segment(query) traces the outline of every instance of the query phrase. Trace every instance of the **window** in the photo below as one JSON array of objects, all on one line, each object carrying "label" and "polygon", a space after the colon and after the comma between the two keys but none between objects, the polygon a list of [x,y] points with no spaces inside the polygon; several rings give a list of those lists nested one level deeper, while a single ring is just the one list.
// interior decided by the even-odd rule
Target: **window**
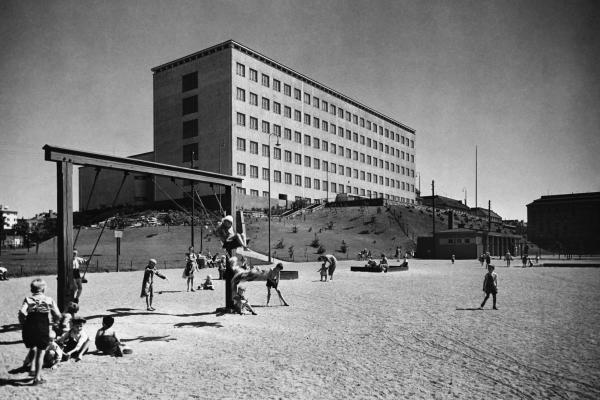
[{"label": "window", "polygon": [[269,169],[267,168],[262,168],[262,179],[268,181],[270,180],[269,171]]},{"label": "window", "polygon": [[333,174],[337,173],[337,165],[334,163],[332,163],[330,164],[331,168],[330,172],[334,173]]},{"label": "window", "polygon": [[182,158],[182,162],[191,162],[193,158],[193,160],[198,160],[198,143],[191,143],[193,144],[184,145],[183,147]]},{"label": "window", "polygon": [[347,129],[346,130],[346,138],[347,140],[351,140],[351,131]]},{"label": "window", "polygon": [[291,173],[285,173],[284,177],[285,179],[285,184],[290,184],[291,186],[292,182],[292,177]]},{"label": "window", "polygon": [[332,193],[336,193],[337,188],[336,187],[336,183],[333,183],[332,181],[331,186],[331,191]]},{"label": "window", "polygon": [[343,165],[338,165],[339,169],[338,167],[338,171],[339,175],[342,175],[343,177],[344,173],[345,170]]},{"label": "window", "polygon": [[280,137],[281,135],[281,126],[274,124],[273,125],[273,132],[276,136]]},{"label": "window", "polygon": [[273,150],[273,158],[279,160],[281,160],[281,149],[278,147],[274,147]]},{"label": "window", "polygon": [[411,163],[414,163],[414,155],[411,155]]},{"label": "window", "polygon": [[345,156],[350,159],[351,157],[351,150],[348,148],[346,148]]},{"label": "window", "polygon": [[330,114],[334,115],[335,117],[336,113],[336,106],[333,104],[331,104],[330,107]]},{"label": "window", "polygon": [[273,172],[273,181],[279,183],[281,183],[281,171],[275,170]]},{"label": "window", "polygon": [[355,132],[353,132],[353,141],[357,143],[358,143],[358,134]]},{"label": "window", "polygon": [[291,129],[287,128],[285,128],[284,131],[284,139],[289,140],[291,140],[292,139],[291,134]]},{"label": "window", "polygon": [[241,101],[245,101],[245,90],[241,88],[237,87],[239,88],[236,88],[236,99]]},{"label": "window", "polygon": [[353,160],[358,161],[358,153],[357,151],[353,151],[352,154],[352,156]]},{"label": "window", "polygon": [[258,119],[254,117],[250,117],[250,129],[254,130],[258,130]]},{"label": "window", "polygon": [[270,155],[269,146],[265,144],[263,144],[262,147],[262,156],[265,157],[269,157]]},{"label": "window", "polygon": [[241,126],[245,126],[246,124],[246,119],[244,114],[238,112],[237,115],[237,125]]},{"label": "window", "polygon": [[313,127],[317,128],[318,130],[320,127],[320,122],[319,118],[315,117],[313,117]]},{"label": "window", "polygon": [[250,92],[250,96],[249,101],[251,105],[257,106],[258,104],[258,98],[257,94]]},{"label": "window", "polygon": [[291,108],[287,106],[284,106],[284,117],[291,118]]},{"label": "window", "polygon": [[198,135],[198,119],[191,119],[193,120],[184,121],[182,125],[182,136],[184,139],[194,137]]},{"label": "window", "polygon": [[315,149],[319,149],[320,147],[320,140],[317,138],[313,138],[313,146]]},{"label": "window", "polygon": [[321,168],[320,165],[320,159],[316,158],[313,158],[313,168],[319,170]]},{"label": "window", "polygon": [[353,170],[349,167],[346,167],[346,176],[351,177],[352,171]]},{"label": "window", "polygon": [[257,197],[259,196],[259,194],[258,190],[252,189],[250,189],[250,196]]},{"label": "window", "polygon": [[377,133],[377,125],[378,124],[374,123],[372,124],[373,130],[373,132]]},{"label": "window", "polygon": [[367,138],[367,142],[366,145],[367,147],[371,147],[372,143],[372,140],[369,138]]},{"label": "window", "polygon": [[314,186],[315,191],[316,190],[320,190],[320,183],[319,179],[317,179],[315,178],[313,182]]},{"label": "window", "polygon": [[371,130],[371,121],[367,120],[366,123],[366,128],[369,130]]},{"label": "window", "polygon": [[254,141],[250,141],[250,154],[258,154],[258,143]]},{"label": "window", "polygon": [[273,79],[273,90],[280,92],[281,90],[281,82],[279,80],[275,79]]},{"label": "window", "polygon": [[262,121],[262,132],[265,133],[270,133],[270,123],[267,121]]},{"label": "window", "polygon": [[332,154],[336,154],[336,146],[337,148],[336,144],[332,143],[331,144],[331,152]]},{"label": "window", "polygon": [[365,127],[365,120],[362,116],[360,119],[360,125],[361,127]]},{"label": "window", "polygon": [[253,165],[250,165],[250,178],[258,178],[258,167]]},{"label": "window", "polygon": [[286,151],[288,150],[284,151],[284,161],[290,163],[291,163],[292,159],[292,155],[291,151]]},{"label": "window", "polygon": [[304,114],[304,124],[305,124],[310,126],[311,124],[311,116],[308,114]]},{"label": "window", "polygon": [[385,137],[388,138],[389,138],[389,129],[386,128],[385,131]]},{"label": "window", "polygon": [[246,165],[243,163],[239,163],[238,161],[237,166],[237,175],[242,176],[246,176]]},{"label": "window", "polygon": [[321,128],[324,132],[328,132],[329,129],[328,122],[324,121],[323,120],[321,124]]},{"label": "window", "polygon": [[326,161],[322,161],[321,166],[322,166],[322,170],[327,171],[328,171],[329,165],[330,164]]},{"label": "window", "polygon": [[297,143],[301,143],[301,133],[297,131],[294,131],[294,141]]},{"label": "window", "polygon": [[269,111],[270,109],[270,100],[264,97],[262,99],[262,109]]},{"label": "window", "polygon": [[310,94],[306,93],[304,93],[304,102],[309,105],[311,104],[311,98]]},{"label": "window", "polygon": [[302,184],[302,180],[300,175],[296,175],[294,176],[295,180],[295,185],[297,186],[301,186]]},{"label": "window", "polygon": [[269,192],[267,191],[263,191],[263,197],[269,197]]},{"label": "window", "polygon": [[198,87],[198,73],[197,71],[182,76],[182,92],[184,92],[195,89]]},{"label": "window", "polygon": [[353,121],[354,124],[358,124],[358,116],[355,114],[352,115]]},{"label": "window", "polygon": [[360,135],[360,141],[361,145],[365,145],[365,137],[364,135]]},{"label": "window", "polygon": [[238,137],[237,140],[237,150],[242,151],[246,151],[246,140]]},{"label": "window", "polygon": [[321,144],[321,148],[322,150],[327,152],[328,150],[328,142],[326,141],[322,141]]},{"label": "window", "polygon": [[304,187],[309,188],[311,188],[311,181],[312,181],[310,177],[305,177],[304,182]]},{"label": "window", "polygon": [[304,156],[304,165],[308,168],[312,167],[311,166],[311,160],[312,160],[310,156]]},{"label": "window", "polygon": [[195,95],[183,99],[182,102],[182,115],[188,115],[186,114],[196,113],[198,110],[198,97],[199,96]]},{"label": "window", "polygon": [[284,84],[284,94],[288,96],[291,96],[291,86],[287,84]]},{"label": "window", "polygon": [[300,89],[294,88],[294,98],[297,100],[301,100],[301,91]]},{"label": "window", "polygon": [[261,81],[262,85],[266,87],[270,87],[270,77],[268,75],[264,74],[262,74],[261,77]]},{"label": "window", "polygon": [[341,127],[338,127],[338,136],[343,138],[344,136],[344,131],[343,127],[339,126]]},{"label": "window", "polygon": [[280,103],[274,101],[273,104],[273,112],[277,114],[281,114],[281,107]]},{"label": "window", "polygon": [[334,124],[330,124],[330,132],[335,135],[337,131],[336,125]]},{"label": "window", "polygon": [[307,146],[311,146],[311,136],[306,134],[304,136],[304,145]]},{"label": "window", "polygon": [[301,165],[302,163],[302,158],[301,154],[297,153],[294,153],[294,163],[298,165]]},{"label": "window", "polygon": [[328,112],[328,102],[326,101],[322,101],[321,104],[321,109],[326,112]]},{"label": "window", "polygon": [[301,112],[298,110],[294,110],[294,120],[300,122],[301,120]]},{"label": "window", "polygon": [[251,68],[249,70],[250,73],[249,78],[251,81],[258,82],[258,75],[257,71]]},{"label": "window", "polygon": [[236,74],[240,76],[245,77],[245,66],[242,64],[238,62],[237,64],[236,62]]},{"label": "window", "polygon": [[364,181],[365,179],[365,172],[361,170],[360,173],[360,179]]},{"label": "window", "polygon": [[319,98],[313,96],[313,106],[318,109],[320,108],[319,103]]}]

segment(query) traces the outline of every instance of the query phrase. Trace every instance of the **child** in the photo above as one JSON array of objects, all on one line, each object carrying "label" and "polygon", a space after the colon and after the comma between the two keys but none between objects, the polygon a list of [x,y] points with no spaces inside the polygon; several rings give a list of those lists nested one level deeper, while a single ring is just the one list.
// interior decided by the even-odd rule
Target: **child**
[{"label": "child", "polygon": [[47,348],[45,353],[43,366],[46,368],[50,368],[55,369],[58,363],[62,360],[63,354],[62,350],[55,340],[56,338],[56,334],[52,329],[49,334],[50,336],[50,342]]},{"label": "child", "polygon": [[451,263],[454,264],[455,262],[455,256],[453,253],[451,256]]},{"label": "child", "polygon": [[323,262],[319,270],[316,270],[320,272],[320,281],[323,282],[327,282],[327,274],[328,270],[327,266],[325,262]]},{"label": "child", "polygon": [[123,356],[123,348],[125,347],[121,342],[112,328],[115,319],[111,316],[104,316],[102,322],[102,327],[97,332],[95,339],[95,344],[98,351],[106,355],[121,357]]},{"label": "child", "polygon": [[61,318],[59,324],[55,327],[56,335],[61,336],[71,328],[71,321],[74,315],[79,311],[79,307],[78,303],[72,302],[68,302],[66,309]]},{"label": "child", "polygon": [[250,305],[247,298],[245,296],[245,287],[241,286],[237,286],[237,293],[234,297],[235,305],[241,315],[245,314],[245,310],[250,311],[252,315],[257,315],[257,314]]},{"label": "child", "polygon": [[386,254],[381,254],[381,260],[379,265],[380,271],[382,271],[386,273],[388,272],[388,260],[385,255]]},{"label": "child", "polygon": [[483,290],[486,295],[479,309],[483,309],[483,308],[491,293],[493,297],[493,309],[497,310],[496,304],[497,286],[497,275],[494,271],[494,266],[490,264],[488,267],[488,272],[485,276],[483,286]]},{"label": "child", "polygon": [[202,286],[202,289],[205,290],[214,290],[213,284],[210,276],[208,274],[206,278],[206,279]]},{"label": "child", "polygon": [[71,358],[76,361],[80,361],[89,348],[90,341],[88,336],[83,329],[83,327],[86,322],[84,318],[75,316],[72,320],[71,329],[58,339],[57,342],[61,347],[63,352],[63,356],[62,360],[66,361]]},{"label": "child", "polygon": [[32,295],[24,299],[22,306],[19,312],[19,321],[23,325],[22,336],[25,346],[30,350],[26,360],[31,360],[31,372],[34,376],[33,385],[38,385],[47,382],[42,378],[41,373],[45,352],[51,342],[50,335],[50,325],[49,314],[53,314],[56,320],[60,319],[61,314],[54,300],[44,294],[46,287],[46,282],[39,278],[33,280],[30,285]]},{"label": "child", "polygon": [[8,280],[8,272],[7,268],[3,267],[0,262],[0,280]]},{"label": "child", "polygon": [[189,246],[189,251],[186,255],[186,265],[183,272],[183,278],[187,280],[187,291],[191,291],[194,292],[194,274],[198,268],[197,263],[197,258],[194,252],[193,247]]},{"label": "child", "polygon": [[158,272],[156,268],[155,268],[157,263],[155,259],[150,259],[145,269],[144,274],[143,280],[142,284],[141,297],[145,297],[148,311],[156,311],[152,306],[153,294],[153,283],[154,275],[156,275],[162,279],[166,279],[166,277]]},{"label": "child", "polygon": [[245,238],[240,234],[235,233],[233,226],[233,218],[230,214],[221,220],[221,224],[216,228],[215,234],[221,241],[223,244],[223,248],[225,249],[229,256],[232,256],[232,250],[242,247],[247,250]]},{"label": "child", "polygon": [[[333,255],[329,254],[318,257],[318,260],[329,264],[328,268],[329,278],[330,276],[330,281],[333,280],[333,275],[336,268],[337,263],[337,259]],[[370,254],[368,257],[370,258]]]},{"label": "child", "polygon": [[289,306],[289,305],[282,296],[281,292],[278,288],[278,284],[280,279],[280,271],[283,270],[283,263],[278,263],[275,267],[269,270],[267,277],[267,282],[266,284],[268,292],[267,297],[267,305],[268,307],[271,296],[271,288],[275,289],[278,295],[280,300],[284,306]]}]

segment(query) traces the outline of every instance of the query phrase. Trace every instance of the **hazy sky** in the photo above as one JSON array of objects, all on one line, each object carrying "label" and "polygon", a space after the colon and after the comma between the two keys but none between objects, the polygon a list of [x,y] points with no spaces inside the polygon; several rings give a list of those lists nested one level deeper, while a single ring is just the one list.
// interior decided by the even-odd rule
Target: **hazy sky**
[{"label": "hazy sky", "polygon": [[435,180],[437,194],[463,199],[466,188],[470,207],[475,204],[475,146],[479,154],[478,206],[487,206],[487,200],[503,218],[526,219],[526,204],[545,194],[600,191],[600,1],[247,1],[52,1],[0,0],[0,201],[26,217],[56,207],[56,164],[43,160],[42,145],[49,144],[123,156],[152,150],[152,67],[232,38],[417,130],[416,159],[423,194],[431,194],[431,180]]}]

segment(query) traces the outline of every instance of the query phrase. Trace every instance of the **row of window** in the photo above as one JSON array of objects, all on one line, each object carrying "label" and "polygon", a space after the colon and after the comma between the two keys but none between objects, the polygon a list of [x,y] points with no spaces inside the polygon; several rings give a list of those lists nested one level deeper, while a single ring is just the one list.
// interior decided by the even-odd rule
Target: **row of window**
[{"label": "row of window", "polygon": [[[365,180],[377,184],[414,192],[414,186],[409,183],[393,179],[375,174],[367,173],[353,169],[347,167],[346,170],[347,177],[351,176],[358,179],[359,175],[361,180]],[[284,178],[283,183],[288,184],[292,184],[292,175],[294,178],[294,185],[320,190],[321,186],[321,182],[323,182],[323,190],[327,190],[327,180],[322,181],[316,178],[304,177],[304,185],[302,180],[302,176],[297,174],[293,175],[287,172],[282,173],[280,170],[273,170],[273,182],[282,183],[282,174]],[[247,176],[247,165],[238,161],[236,171],[238,176]],[[259,179],[259,167],[255,165],[249,165],[249,178]],[[269,168],[262,168],[262,180],[270,181]],[[340,175],[343,175],[344,169],[343,167],[338,170],[341,171]],[[331,192],[335,192],[332,186]],[[331,182],[333,186],[335,184]]]},{"label": "row of window", "polygon": [[[337,133],[340,137],[344,137],[344,128],[340,126],[336,128],[335,124],[307,113],[302,114],[300,110],[283,105],[283,113],[284,117],[291,118],[298,122],[304,121],[304,124],[333,134]],[[275,114],[282,115],[282,107],[280,103],[261,96],[261,108],[267,111],[273,111]],[[387,132],[386,137],[408,147],[414,148],[414,141],[400,134],[392,132],[391,133]],[[243,102],[246,102],[246,90],[238,87],[236,89],[236,99]],[[249,105],[259,106],[259,96],[255,93],[249,92]],[[346,138],[350,140],[359,141],[359,134],[346,129],[345,134]],[[361,144],[365,144],[366,141],[371,141],[371,138],[367,138],[361,134],[360,139]]]},{"label": "row of window", "polygon": [[[343,165],[318,159],[320,158],[305,155],[304,157],[299,153],[293,153],[288,150],[283,150],[283,160],[288,163],[292,163],[292,154],[295,165],[303,165],[308,168],[321,169],[328,172],[337,173],[338,168],[340,175],[344,175],[344,167]],[[411,177],[414,177],[414,170],[409,168],[367,155],[360,153],[360,157],[356,156],[360,162],[387,170],[393,173],[397,173]],[[236,140],[236,147],[238,151],[246,152],[246,148],[247,140],[239,137]],[[259,143],[255,141],[249,141],[249,153],[259,155]],[[282,149],[278,147],[273,147],[273,159],[282,160]],[[263,157],[270,157],[270,150],[268,144],[262,144],[261,151]],[[356,155],[356,151],[351,154]]]},{"label": "row of window", "polygon": [[[325,112],[329,112],[332,115],[374,132],[386,137],[394,139],[395,133],[384,127],[343,109],[343,108],[312,95],[297,88],[293,88],[293,93],[291,85],[283,83],[283,94],[292,98],[292,92],[294,100],[303,101],[306,105],[311,105],[315,108]],[[261,85],[268,88],[270,87],[277,92],[281,92],[282,88],[281,82],[278,79],[272,78],[267,74],[261,73]],[[238,61],[236,64],[236,74],[242,77],[246,77],[246,66]],[[259,74],[257,70],[249,67],[249,80],[258,83],[258,78]]]},{"label": "row of window", "polygon": [[[353,188],[346,186],[347,193],[351,194],[350,193],[370,198],[376,198],[380,197],[385,198],[389,200],[399,201],[414,204],[414,199],[411,199],[377,192],[363,189]],[[255,189],[250,189],[250,196],[259,197],[259,191]],[[237,189],[237,193],[246,195],[246,188],[238,187]],[[309,198],[304,198],[300,196],[295,196],[295,200],[308,200],[309,204],[313,201]],[[269,197],[269,191],[263,191],[262,194],[263,197]],[[323,199],[314,199],[314,203],[321,203]],[[342,191],[339,193],[345,193],[343,185],[339,185]],[[348,188],[353,189],[348,191]]]},{"label": "row of window", "polygon": [[[360,158],[361,162],[366,162],[365,157],[370,158],[371,157],[357,151],[314,137],[304,133],[304,143],[302,140],[302,135],[299,131],[294,131],[293,140],[297,143],[303,143],[307,146],[326,151],[343,156],[345,154],[347,158],[352,158],[356,160]],[[366,146],[392,156],[409,162],[414,163],[414,155],[399,149],[368,138],[365,143],[364,138],[361,134],[360,142],[364,142]],[[261,120],[261,131],[268,134],[272,133],[277,136],[281,136],[281,126],[276,124],[271,124],[267,121]],[[246,127],[246,114],[237,111],[236,118],[236,122],[238,126]],[[252,130],[258,130],[259,124],[259,119],[250,115],[248,128]],[[283,139],[292,140],[292,130],[288,128],[284,128],[284,132]],[[359,141],[357,133],[355,141]],[[347,131],[348,135],[351,132]]]}]

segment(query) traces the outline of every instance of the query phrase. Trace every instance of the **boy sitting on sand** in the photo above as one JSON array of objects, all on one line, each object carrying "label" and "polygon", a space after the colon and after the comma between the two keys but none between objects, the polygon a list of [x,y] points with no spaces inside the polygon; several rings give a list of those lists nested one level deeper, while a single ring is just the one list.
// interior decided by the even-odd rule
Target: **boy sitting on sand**
[{"label": "boy sitting on sand", "polygon": [[87,322],[84,318],[78,317],[73,317],[71,324],[71,329],[58,339],[57,342],[62,348],[63,354],[63,361],[66,361],[72,357],[75,361],[80,361],[89,348],[90,341],[88,336],[83,329],[83,325]]},{"label": "boy sitting on sand", "polygon": [[213,284],[210,276],[208,274],[206,278],[206,279],[202,285],[203,286],[201,286],[203,290],[214,290]]},{"label": "boy sitting on sand", "polygon": [[95,344],[98,351],[106,355],[118,357],[122,357],[124,352],[123,350],[125,347],[121,342],[112,328],[115,319],[111,316],[104,316],[102,322],[102,327],[97,332],[95,339]]},{"label": "boy sitting on sand", "polygon": [[245,290],[246,290],[244,286],[238,286],[236,296],[235,294],[234,298],[235,305],[241,315],[245,314],[245,310],[250,311],[252,315],[257,315],[257,314],[250,305],[247,298],[245,296]]}]

